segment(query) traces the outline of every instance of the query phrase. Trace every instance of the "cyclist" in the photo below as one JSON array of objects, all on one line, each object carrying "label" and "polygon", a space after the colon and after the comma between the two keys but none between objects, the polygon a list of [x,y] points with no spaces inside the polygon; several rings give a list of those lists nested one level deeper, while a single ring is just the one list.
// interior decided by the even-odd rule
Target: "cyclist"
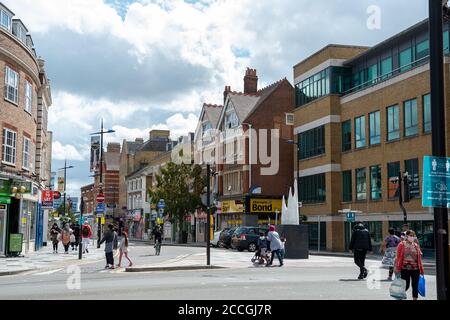
[{"label": "cyclist", "polygon": [[161,227],[160,225],[156,225],[152,233],[153,234],[155,243],[154,247],[156,250],[156,254],[159,255],[159,253],[162,241],[162,236]]}]

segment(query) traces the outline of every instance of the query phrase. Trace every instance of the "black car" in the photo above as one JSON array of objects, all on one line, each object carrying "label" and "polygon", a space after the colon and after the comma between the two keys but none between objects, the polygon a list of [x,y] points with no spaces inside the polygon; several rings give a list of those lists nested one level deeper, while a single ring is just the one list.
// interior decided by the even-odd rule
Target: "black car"
[{"label": "black car", "polygon": [[231,247],[240,251],[248,250],[250,252],[256,251],[257,247],[257,241],[259,237],[260,232],[263,232],[266,236],[268,232],[268,227],[238,227],[232,237],[231,243]]},{"label": "black car", "polygon": [[228,248],[227,249],[231,247],[231,239],[232,235],[236,229],[235,227],[231,228],[225,228],[220,235],[218,243],[218,247],[224,248]]}]

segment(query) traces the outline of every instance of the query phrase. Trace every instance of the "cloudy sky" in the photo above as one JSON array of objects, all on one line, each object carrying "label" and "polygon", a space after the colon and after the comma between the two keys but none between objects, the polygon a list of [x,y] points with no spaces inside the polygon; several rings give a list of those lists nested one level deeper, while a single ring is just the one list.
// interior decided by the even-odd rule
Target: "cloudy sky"
[{"label": "cloudy sky", "polygon": [[[292,66],[329,43],[361,45],[373,45],[425,18],[429,11],[425,0],[237,0],[2,0],[25,24],[32,35],[38,55],[46,59],[46,71],[52,82],[53,105],[50,109],[49,128],[54,132],[53,151],[53,170],[62,167],[65,159],[76,168],[68,171],[68,194],[78,197],[80,186],[91,182],[89,170],[89,155],[90,133],[99,131],[100,119],[104,117],[105,127],[115,129],[116,133],[107,137],[106,141],[133,140],[138,137],[148,138],[148,132],[153,128],[171,129],[173,137],[195,130],[202,103],[222,103],[223,86],[231,84],[232,90],[241,91],[243,74],[246,67],[257,68],[261,87],[285,77],[292,82]],[[367,28],[368,8],[374,5],[381,9],[381,29]]]}]

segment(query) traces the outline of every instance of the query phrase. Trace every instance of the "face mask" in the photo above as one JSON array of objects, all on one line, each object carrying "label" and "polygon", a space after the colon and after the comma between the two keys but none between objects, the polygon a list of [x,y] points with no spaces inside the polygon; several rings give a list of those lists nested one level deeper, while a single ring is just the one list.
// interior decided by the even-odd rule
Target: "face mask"
[{"label": "face mask", "polygon": [[264,236],[260,236],[260,239],[263,240],[264,240]]},{"label": "face mask", "polygon": [[407,238],[409,242],[414,242],[415,241],[415,237],[411,236],[408,236]]}]

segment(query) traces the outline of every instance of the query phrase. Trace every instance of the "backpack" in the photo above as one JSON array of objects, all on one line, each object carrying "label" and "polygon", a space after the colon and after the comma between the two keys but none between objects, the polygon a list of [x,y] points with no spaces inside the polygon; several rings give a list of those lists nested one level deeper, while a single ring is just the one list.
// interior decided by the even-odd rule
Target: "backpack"
[{"label": "backpack", "polygon": [[84,237],[88,237],[89,235],[89,227],[83,227],[83,229],[82,233]]}]

